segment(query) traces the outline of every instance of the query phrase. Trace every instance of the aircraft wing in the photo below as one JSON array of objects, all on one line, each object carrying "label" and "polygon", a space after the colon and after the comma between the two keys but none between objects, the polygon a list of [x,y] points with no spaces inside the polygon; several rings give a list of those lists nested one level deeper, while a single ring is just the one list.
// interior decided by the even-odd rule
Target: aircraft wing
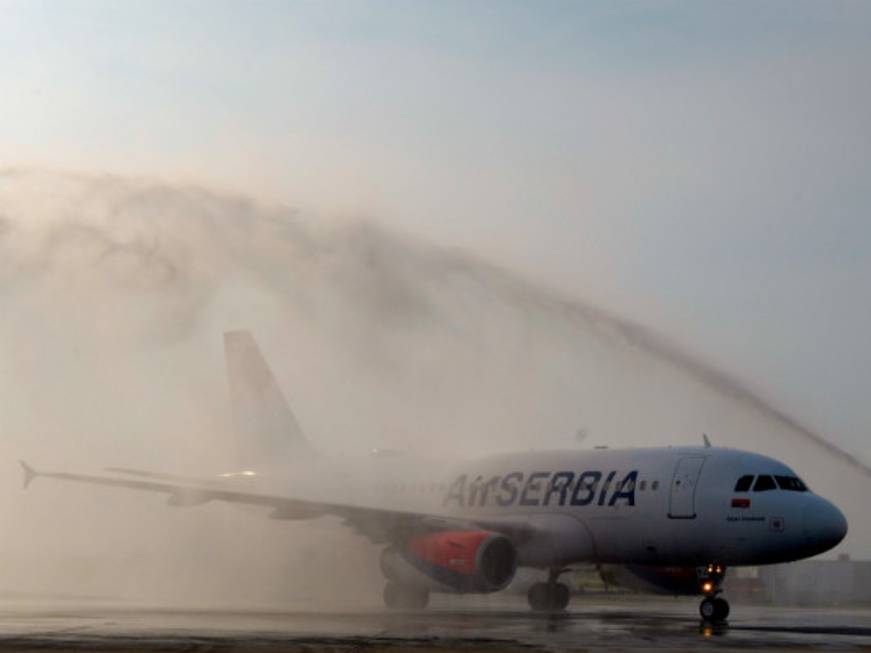
[{"label": "aircraft wing", "polygon": [[502,533],[517,542],[522,541],[535,534],[534,529],[522,520],[481,519],[467,520],[446,516],[382,508],[295,498],[236,488],[218,481],[198,480],[172,475],[125,469],[113,470],[135,476],[128,478],[64,472],[40,472],[21,460],[24,476],[24,485],[26,489],[35,478],[42,477],[72,482],[162,493],[168,496],[167,503],[173,506],[193,506],[215,501],[262,507],[270,510],[267,516],[271,519],[295,520],[309,519],[328,515],[338,517],[348,526],[375,544],[402,542],[409,537],[423,533],[454,529],[461,530],[484,529]]},{"label": "aircraft wing", "polygon": [[[25,488],[37,477],[162,493],[168,496],[168,504],[176,506],[190,506],[216,501],[263,507],[268,510],[269,519],[299,520],[329,515],[341,519],[350,527],[376,544],[402,542],[409,536],[443,530],[490,530],[504,534],[517,543],[532,535],[534,530],[525,521],[516,519],[471,521],[445,516],[350,504],[344,504],[259,492],[246,481],[254,472],[244,471],[207,478],[196,478],[125,468],[108,468],[109,475],[94,475],[64,472],[38,472],[22,461]],[[250,470],[319,457],[304,435],[252,334],[247,331],[225,332],[225,350],[236,436],[239,468]]]}]

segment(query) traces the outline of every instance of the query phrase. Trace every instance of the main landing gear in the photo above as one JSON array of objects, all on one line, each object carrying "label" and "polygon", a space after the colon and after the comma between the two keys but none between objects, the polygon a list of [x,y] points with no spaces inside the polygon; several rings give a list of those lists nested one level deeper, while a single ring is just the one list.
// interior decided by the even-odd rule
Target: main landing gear
[{"label": "main landing gear", "polygon": [[398,609],[419,610],[423,609],[428,605],[429,599],[429,592],[426,590],[422,590],[400,585],[389,580],[384,588],[383,599],[386,606],[391,609]]},{"label": "main landing gear", "polygon": [[721,585],[725,576],[726,568],[716,564],[710,564],[705,567],[698,568],[698,576],[701,589],[705,596],[699,607],[699,614],[705,622],[714,623],[726,621],[730,611],[730,605],[724,598],[717,596],[723,591]]},{"label": "main landing gear", "polygon": [[563,569],[557,568],[551,568],[547,582],[539,582],[532,585],[529,590],[527,596],[529,604],[533,611],[544,612],[564,611],[570,602],[570,591],[568,586],[563,583],[558,582],[558,578]]}]

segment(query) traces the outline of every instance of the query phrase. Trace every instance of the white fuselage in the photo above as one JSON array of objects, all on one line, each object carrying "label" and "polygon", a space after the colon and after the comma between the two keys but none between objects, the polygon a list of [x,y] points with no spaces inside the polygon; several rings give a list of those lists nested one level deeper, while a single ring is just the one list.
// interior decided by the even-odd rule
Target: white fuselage
[{"label": "white fuselage", "polygon": [[774,459],[749,452],[718,448],[652,448],[549,451],[496,455],[452,466],[451,470],[404,461],[402,457],[336,472],[333,478],[344,478],[358,505],[379,505],[437,515],[531,525],[533,532],[546,533],[517,542],[520,565],[542,567],[586,561],[607,563],[693,566],[714,562],[725,565],[759,565],[800,559],[828,550],[843,539],[847,526],[843,515],[831,502],[810,492],[783,489],[736,491],[736,482],[745,476],[797,477],[789,467]]}]

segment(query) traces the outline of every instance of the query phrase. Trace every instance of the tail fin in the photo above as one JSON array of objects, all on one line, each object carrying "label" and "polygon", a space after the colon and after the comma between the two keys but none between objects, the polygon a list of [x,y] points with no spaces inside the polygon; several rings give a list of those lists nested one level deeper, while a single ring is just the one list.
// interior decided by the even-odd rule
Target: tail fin
[{"label": "tail fin", "polygon": [[316,454],[305,438],[299,425],[260,351],[250,331],[241,330],[224,333],[226,358],[237,445],[237,461],[244,470],[264,470],[279,464],[287,464],[295,460],[310,458]]}]

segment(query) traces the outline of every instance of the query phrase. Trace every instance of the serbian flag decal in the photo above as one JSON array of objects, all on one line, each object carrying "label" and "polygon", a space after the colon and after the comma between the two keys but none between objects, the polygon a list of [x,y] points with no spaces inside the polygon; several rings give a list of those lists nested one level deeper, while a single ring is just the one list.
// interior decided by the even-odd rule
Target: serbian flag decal
[{"label": "serbian flag decal", "polygon": [[751,504],[751,500],[748,498],[733,498],[731,502],[731,508],[739,508],[743,509],[750,508]]}]

